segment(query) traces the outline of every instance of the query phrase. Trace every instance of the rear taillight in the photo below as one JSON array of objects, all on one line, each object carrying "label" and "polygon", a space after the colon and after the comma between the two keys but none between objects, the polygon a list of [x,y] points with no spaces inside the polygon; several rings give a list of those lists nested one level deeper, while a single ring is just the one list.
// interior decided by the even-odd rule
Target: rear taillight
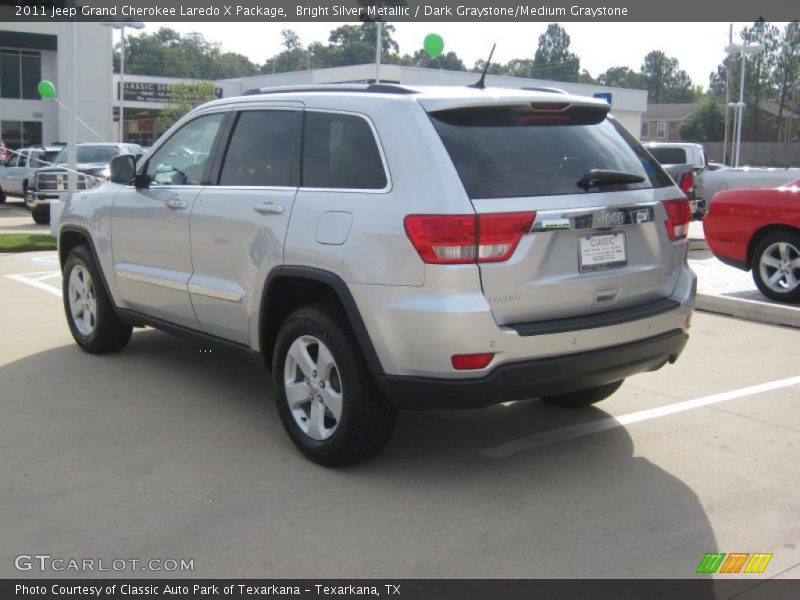
[{"label": "rear taillight", "polygon": [[451,358],[451,362],[454,369],[459,370],[470,370],[481,369],[485,367],[490,363],[494,356],[494,353],[480,353],[478,354],[469,354],[453,355]]},{"label": "rear taillight", "polygon": [[404,222],[407,235],[424,262],[431,264],[454,264],[496,262],[507,260],[513,253],[523,235],[530,229],[535,217],[535,212],[499,213],[476,215],[408,215]]},{"label": "rear taillight", "polygon": [[688,196],[686,197],[691,197],[694,191],[695,180],[694,179],[694,173],[690,171],[683,174],[679,186],[682,192]]},{"label": "rear taillight", "polygon": [[689,225],[691,218],[691,209],[688,200],[684,198],[682,199],[668,200],[663,202],[667,215],[667,219],[665,223],[670,240],[675,241],[686,238],[688,234]]}]

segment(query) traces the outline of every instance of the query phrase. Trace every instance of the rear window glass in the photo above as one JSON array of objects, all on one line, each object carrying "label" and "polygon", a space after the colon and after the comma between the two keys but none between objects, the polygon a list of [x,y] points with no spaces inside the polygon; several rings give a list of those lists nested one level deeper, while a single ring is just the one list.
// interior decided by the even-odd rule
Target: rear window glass
[{"label": "rear window glass", "polygon": [[305,118],[303,157],[302,187],[357,189],[384,189],[387,184],[387,178],[376,141],[371,128],[365,119],[357,116],[332,113],[307,112]]},{"label": "rear window glass", "polygon": [[685,150],[680,148],[666,148],[652,147],[648,149],[660,164],[687,164],[688,162],[686,155]]},{"label": "rear window glass", "polygon": [[296,186],[301,112],[297,111],[275,111],[249,111],[241,113],[235,128],[227,150],[219,181],[220,185],[245,186]]},{"label": "rear window glass", "polygon": [[[574,107],[565,111],[533,111],[529,105],[520,106],[465,108],[431,113],[431,119],[447,150],[470,198],[492,198],[557,195],[671,186],[669,177],[632,136],[612,119],[605,117],[606,109]],[[645,178],[642,183],[607,186],[583,190],[577,182],[592,169],[611,170],[634,174]]]}]

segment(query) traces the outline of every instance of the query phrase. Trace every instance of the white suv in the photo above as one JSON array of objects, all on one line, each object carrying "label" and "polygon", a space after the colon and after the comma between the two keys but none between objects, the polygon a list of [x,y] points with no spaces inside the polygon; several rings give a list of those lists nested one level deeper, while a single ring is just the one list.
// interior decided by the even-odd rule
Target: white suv
[{"label": "white suv", "polygon": [[194,334],[263,356],[271,368],[278,410],[291,439],[306,456],[327,466],[347,463],[377,453],[391,435],[398,408],[474,408],[504,401],[534,398],[569,407],[588,405],[612,394],[626,377],[674,362],[686,344],[697,279],[686,264],[689,208],[685,197],[649,154],[608,114],[608,104],[593,99],[545,91],[374,85],[264,90],[203,105],[182,118],[136,166],[132,156],[119,156],[111,163],[112,182],[68,200],[58,230],[66,315],[74,338],[88,353],[110,352],[124,347],[133,327],[147,325]]}]

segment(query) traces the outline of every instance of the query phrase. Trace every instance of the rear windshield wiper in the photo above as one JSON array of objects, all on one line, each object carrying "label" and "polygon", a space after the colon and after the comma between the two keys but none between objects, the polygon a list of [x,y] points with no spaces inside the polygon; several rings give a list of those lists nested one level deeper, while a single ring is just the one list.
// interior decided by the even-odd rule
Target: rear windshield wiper
[{"label": "rear windshield wiper", "polygon": [[644,182],[644,177],[634,174],[620,171],[597,169],[593,169],[577,180],[577,185],[584,190],[594,187],[598,187],[606,185],[623,184],[632,184]]}]

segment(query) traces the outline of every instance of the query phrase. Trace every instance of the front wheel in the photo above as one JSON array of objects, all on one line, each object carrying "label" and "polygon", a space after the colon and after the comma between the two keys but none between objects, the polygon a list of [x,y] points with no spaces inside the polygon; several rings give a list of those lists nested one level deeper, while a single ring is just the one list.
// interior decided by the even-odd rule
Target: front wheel
[{"label": "front wheel", "polygon": [[32,218],[36,224],[50,224],[50,218],[49,205],[43,209],[41,208],[31,208]]},{"label": "front wheel", "polygon": [[329,305],[319,305],[300,309],[291,314],[282,325],[276,341],[272,370],[277,408],[284,427],[299,450],[309,459],[325,466],[338,466],[368,458],[381,450],[391,436],[396,420],[396,412],[375,386],[356,341],[344,317]]},{"label": "front wheel", "polygon": [[558,395],[546,397],[542,397],[541,400],[547,403],[559,406],[571,408],[577,408],[587,406],[601,401],[607,398],[616,392],[624,382],[624,379],[614,382],[596,387]]},{"label": "front wheel", "polygon": [[754,251],[751,267],[754,281],[761,293],[773,300],[784,302],[797,302],[800,298],[800,235],[789,232],[779,232],[768,236],[758,244]]},{"label": "front wheel", "polygon": [[99,271],[91,252],[85,246],[77,246],[71,250],[64,264],[62,290],[64,308],[70,331],[76,342],[87,352],[97,354],[113,352],[125,346],[131,338],[132,327],[124,323],[119,319],[100,279]]}]

